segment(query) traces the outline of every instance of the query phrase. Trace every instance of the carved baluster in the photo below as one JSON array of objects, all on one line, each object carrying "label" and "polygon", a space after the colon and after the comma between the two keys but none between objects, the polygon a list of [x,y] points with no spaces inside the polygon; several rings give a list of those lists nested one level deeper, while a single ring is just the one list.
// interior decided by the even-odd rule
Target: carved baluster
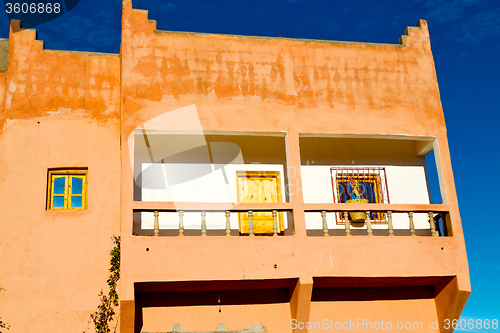
[{"label": "carved baluster", "polygon": [[277,214],[277,210],[273,210],[272,212],[273,222],[273,236],[278,236],[278,231]]},{"label": "carved baluster", "polygon": [[249,221],[249,236],[255,236],[254,233],[253,216],[253,211],[249,210],[251,211],[248,211]]},{"label": "carved baluster", "polygon": [[154,236],[159,236],[159,213],[158,211],[154,211]]},{"label": "carved baluster", "polygon": [[329,234],[327,222],[326,215],[326,211],[322,211],[321,213],[322,219],[323,232],[323,236],[329,236]]},{"label": "carved baluster", "polygon": [[349,217],[348,219],[349,214],[346,210],[343,214],[344,216],[345,230],[346,236],[351,236],[350,226],[349,221]]},{"label": "carved baluster", "polygon": [[413,216],[413,212],[408,212],[409,221],[410,231],[411,236],[416,236],[414,223]]},{"label": "carved baluster", "polygon": [[201,215],[202,219],[201,224],[201,236],[207,236],[206,229],[206,213],[205,211],[201,211]]},{"label": "carved baluster", "polygon": [[179,236],[184,236],[184,228],[183,217],[184,213],[183,211],[179,211]]},{"label": "carved baluster", "polygon": [[371,222],[370,215],[370,211],[366,211],[366,218],[367,228],[367,232],[368,236],[373,236],[373,234]]},{"label": "carved baluster", "polygon": [[429,220],[431,231],[431,235],[434,237],[438,237],[438,234],[436,230],[436,226],[435,224],[433,212],[429,212],[428,214],[429,216]]},{"label": "carved baluster", "polygon": [[225,213],[226,221],[226,236],[231,236],[230,223],[230,211],[226,211]]},{"label": "carved baluster", "polygon": [[388,223],[389,236],[394,236],[393,224],[392,217],[392,211],[388,211],[387,213]]}]

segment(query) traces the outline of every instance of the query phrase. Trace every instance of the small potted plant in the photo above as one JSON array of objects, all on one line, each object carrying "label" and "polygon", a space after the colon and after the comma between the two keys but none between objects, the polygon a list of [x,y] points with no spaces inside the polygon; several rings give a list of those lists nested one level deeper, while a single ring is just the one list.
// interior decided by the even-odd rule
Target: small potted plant
[{"label": "small potted plant", "polygon": [[[348,181],[351,186],[351,199],[344,202],[349,203],[368,203],[369,201],[368,199],[364,199],[360,190],[358,182],[353,178],[349,177]],[[351,220],[351,225],[354,227],[363,227],[366,219],[366,212],[351,212],[349,213]]]}]

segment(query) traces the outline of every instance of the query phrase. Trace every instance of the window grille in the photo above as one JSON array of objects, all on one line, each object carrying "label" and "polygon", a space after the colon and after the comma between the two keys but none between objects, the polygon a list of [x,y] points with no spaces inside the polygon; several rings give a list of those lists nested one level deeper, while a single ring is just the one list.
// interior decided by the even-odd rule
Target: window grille
[{"label": "window grille", "polygon": [[[382,204],[390,204],[389,198],[385,168],[381,167],[331,167],[331,175],[334,201],[337,203],[356,202],[367,200],[367,203]],[[370,217],[372,223],[387,223],[386,214],[378,212],[371,212]],[[336,220],[337,224],[345,224],[340,213],[336,213]],[[366,199],[364,200],[355,200],[357,199]]]}]

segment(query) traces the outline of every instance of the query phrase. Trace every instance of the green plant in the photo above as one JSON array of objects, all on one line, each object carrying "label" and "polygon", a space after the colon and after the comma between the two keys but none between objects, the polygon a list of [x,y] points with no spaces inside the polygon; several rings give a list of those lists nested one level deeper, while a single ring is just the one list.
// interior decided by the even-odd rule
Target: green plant
[{"label": "green plant", "polygon": [[107,281],[109,287],[109,291],[107,295],[104,294],[103,290],[99,293],[100,301],[96,311],[92,313],[90,317],[94,324],[96,333],[107,333],[111,332],[109,325],[112,320],[115,313],[114,307],[118,306],[118,294],[116,290],[118,281],[120,278],[120,236],[113,236],[115,246],[110,253],[111,258],[110,261],[110,275]]},{"label": "green plant", "polygon": [[0,321],[0,328],[3,329],[9,330],[10,329],[10,325],[7,323],[6,323],[1,320]]},{"label": "green plant", "polygon": [[[2,321],[0,317],[0,329],[10,330],[8,329],[10,329],[10,325],[7,323]],[[0,332],[2,332],[1,330]]]}]

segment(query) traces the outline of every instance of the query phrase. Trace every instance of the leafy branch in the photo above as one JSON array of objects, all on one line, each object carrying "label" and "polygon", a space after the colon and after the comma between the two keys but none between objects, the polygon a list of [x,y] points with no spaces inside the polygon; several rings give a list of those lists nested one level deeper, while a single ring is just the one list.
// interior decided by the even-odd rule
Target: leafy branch
[{"label": "leafy branch", "polygon": [[[0,317],[0,329],[10,330],[8,329],[10,329],[10,325],[7,323],[2,321]],[[1,330],[0,332],[2,332]]]},{"label": "leafy branch", "polygon": [[118,294],[116,290],[118,281],[120,278],[120,236],[114,236],[114,242],[115,246],[110,253],[111,258],[110,261],[110,268],[109,270],[111,273],[107,281],[109,287],[109,291],[107,295],[104,294],[103,290],[99,293],[100,301],[96,311],[91,314],[90,318],[93,322],[95,327],[95,332],[100,333],[107,333],[111,332],[109,325],[112,320],[115,313],[114,307],[118,306]]}]

